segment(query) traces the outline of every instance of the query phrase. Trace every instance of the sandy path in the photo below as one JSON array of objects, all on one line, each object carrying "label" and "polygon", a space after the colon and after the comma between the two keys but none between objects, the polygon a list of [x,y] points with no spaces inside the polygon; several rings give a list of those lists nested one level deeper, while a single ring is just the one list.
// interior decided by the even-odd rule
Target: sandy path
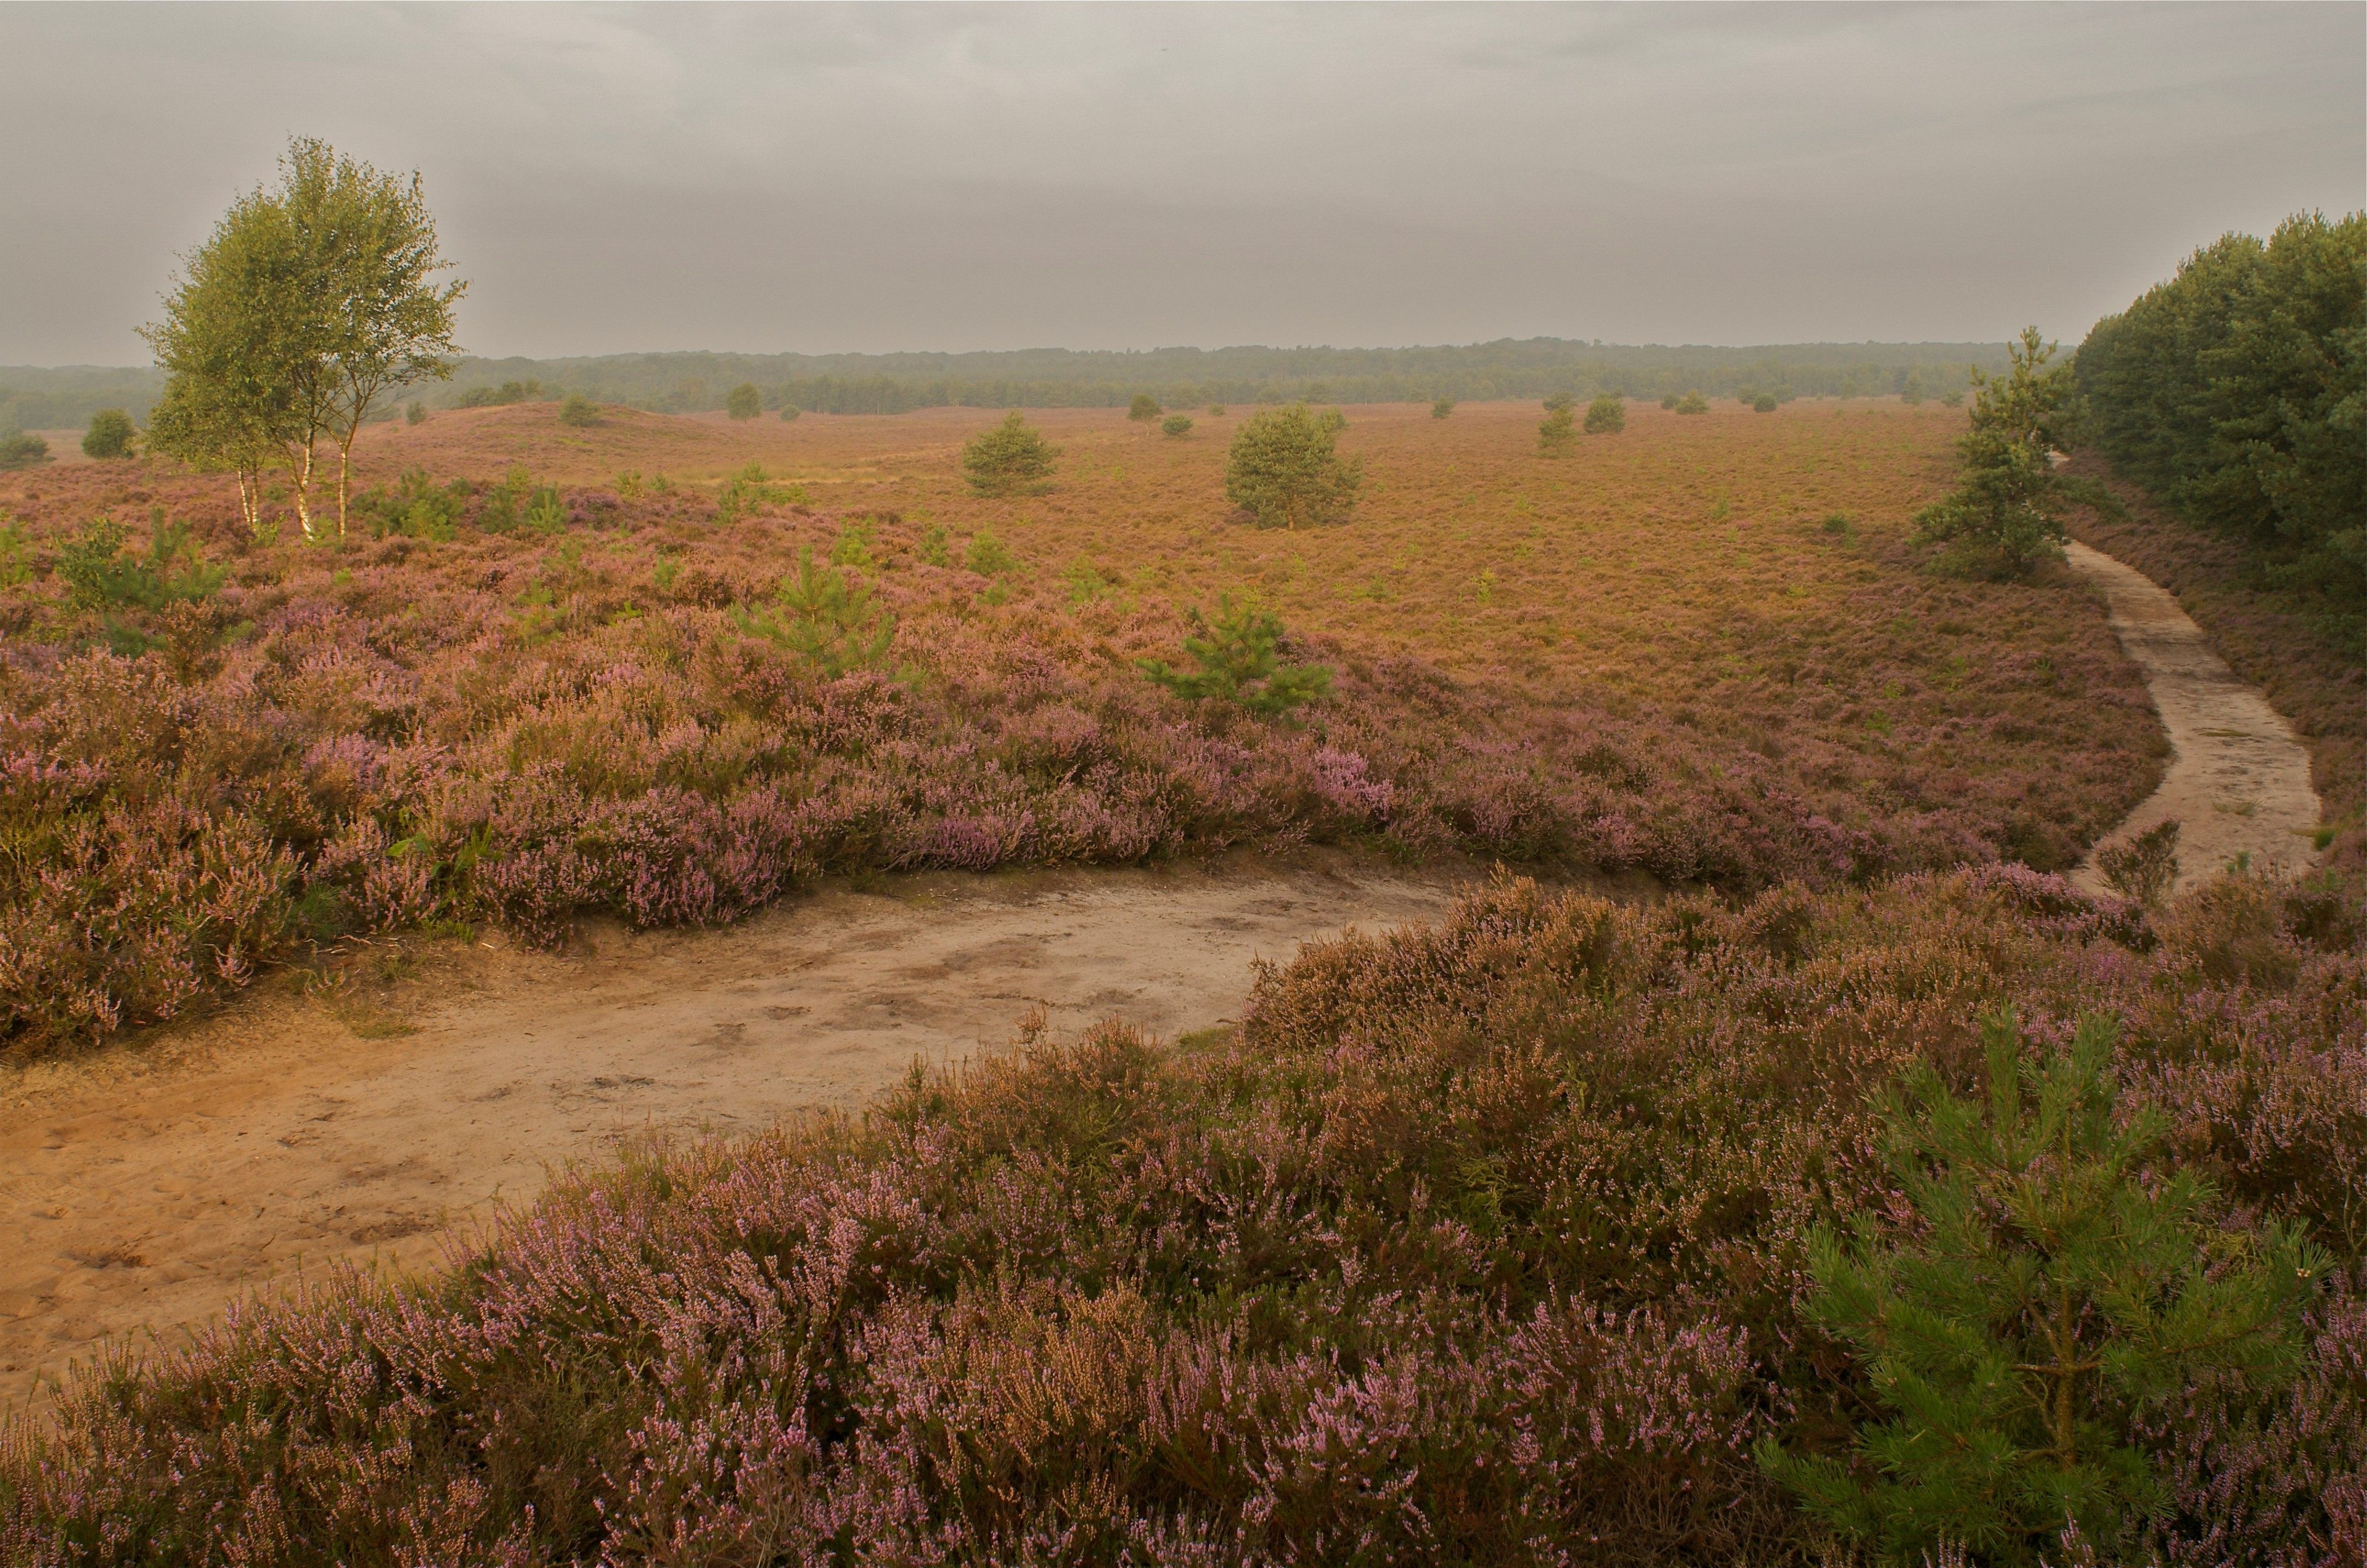
[{"label": "sandy path", "polygon": [[[2070,566],[2104,592],[2112,626],[2129,657],[2138,664],[2176,753],[2159,787],[2101,842],[2115,843],[2174,817],[2181,823],[2178,850],[2180,887],[2216,873],[2244,856],[2254,869],[2299,870],[2315,857],[2310,837],[2321,820],[2321,805],[2311,784],[2308,754],[2288,723],[2209,648],[2202,631],[2169,593],[2135,570],[2081,543],[2067,545]],[[2104,890],[2090,853],[2073,878],[2092,890]]]},{"label": "sandy path", "polygon": [[1040,1005],[1061,1029],[1116,1014],[1167,1036],[1227,1019],[1245,998],[1254,957],[1285,959],[1310,936],[1435,916],[1452,898],[1450,883],[1342,866],[1248,873],[1197,869],[898,879],[889,897],[828,892],[717,932],[595,931],[566,956],[511,951],[495,943],[445,955],[394,996],[417,1032],[367,1040],[292,988],[244,1000],[221,1016],[58,1065],[33,1064],[0,1079],[0,1409],[39,1405],[41,1383],[107,1339],[198,1322],[256,1286],[344,1259],[407,1269],[436,1260],[451,1226],[537,1193],[550,1168],[640,1134],[753,1130],[808,1105],[859,1103],[920,1059],[943,1060],[1001,1045],[1022,1013]]}]

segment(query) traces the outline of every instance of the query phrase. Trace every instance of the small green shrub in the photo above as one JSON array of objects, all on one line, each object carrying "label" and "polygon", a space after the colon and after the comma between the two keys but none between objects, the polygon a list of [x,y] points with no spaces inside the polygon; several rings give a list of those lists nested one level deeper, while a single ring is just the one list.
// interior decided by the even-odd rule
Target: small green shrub
[{"label": "small green shrub", "polygon": [[94,459],[127,458],[132,455],[135,428],[128,413],[120,409],[101,410],[93,415],[81,445],[84,455]]},{"label": "small green shrub", "polygon": [[227,576],[225,569],[205,562],[184,525],[167,522],[160,508],[153,515],[151,546],[146,558],[124,551],[128,530],[104,514],[60,548],[55,564],[56,575],[68,585],[70,604],[81,610],[133,609],[156,611],[170,604],[201,601],[211,596]]},{"label": "small green shrub", "polygon": [[935,567],[943,568],[950,566],[951,560],[948,531],[940,524],[931,521],[921,529],[915,552],[923,563]]},{"label": "small green shrub", "polygon": [[876,525],[868,518],[849,520],[843,524],[833,542],[829,561],[834,567],[871,567],[875,563],[870,548],[876,538]]},{"label": "small green shrub", "polygon": [[1344,522],[1352,513],[1362,477],[1361,460],[1342,460],[1336,453],[1336,435],[1345,423],[1335,409],[1318,415],[1302,403],[1277,410],[1260,410],[1235,434],[1229,453],[1227,497],[1258,526],[1293,528]]},{"label": "small green shrub", "polygon": [[1760,1461],[1835,1529],[1900,1564],[1954,1549],[1981,1562],[2028,1563],[2073,1520],[2089,1541],[2113,1540],[2124,1520],[2157,1502],[2161,1492],[2130,1431],[2134,1417],[2208,1375],[2238,1377],[2262,1391],[2278,1387],[2296,1361],[2295,1326],[2326,1260],[2294,1228],[2276,1222],[2251,1230],[2222,1213],[2213,1188],[2189,1168],[2157,1165],[2167,1124],[2151,1107],[2124,1112],[2110,1068],[2120,1026],[2101,1015],[2082,1020],[2067,1053],[2027,1055],[2014,1014],[2005,1010],[1984,1020],[1988,1099],[1960,1100],[1929,1065],[1916,1065],[1884,1112],[1883,1158],[1914,1220],[1906,1224],[1861,1223],[1852,1239],[1822,1226],[1810,1235],[1811,1318],[1848,1347],[1865,1371],[1867,1394],[1889,1417],[1859,1429],[1851,1458],[1787,1450],[1771,1438],[1759,1447]]},{"label": "small green shrub", "polygon": [[1538,427],[1538,454],[1543,457],[1558,457],[1567,454],[1575,444],[1576,429],[1570,407],[1553,408]]},{"label": "small green shrub", "polygon": [[753,383],[743,382],[730,389],[726,398],[725,407],[728,417],[734,421],[753,420],[762,411],[762,393]]},{"label": "small green shrub", "polygon": [[0,432],[0,471],[28,468],[51,461],[51,455],[46,442],[40,437],[21,432]]},{"label": "small green shrub", "polygon": [[405,412],[406,424],[415,426],[425,423],[427,417],[427,410],[425,403],[419,400],[413,400],[408,403]]},{"label": "small green shrub", "polygon": [[562,424],[576,428],[587,428],[599,423],[598,406],[582,394],[571,393],[561,403],[558,418]]},{"label": "small green shrub", "polygon": [[1625,427],[1625,399],[1617,394],[1603,394],[1592,400],[1586,413],[1583,428],[1588,434],[1621,433]]},{"label": "small green shrub", "polygon": [[1778,400],[1774,394],[1767,392],[1761,392],[1752,399],[1750,405],[1754,412],[1762,413],[1775,412],[1778,406]]},{"label": "small green shrub", "polygon": [[31,576],[31,547],[29,538],[20,523],[10,513],[0,512],[0,592],[14,589],[28,581]]},{"label": "small green shrub", "polygon": [[1128,410],[1127,417],[1130,422],[1148,423],[1159,419],[1164,411],[1157,400],[1146,393],[1138,393],[1132,398]]},{"label": "small green shrub", "polygon": [[1680,414],[1690,415],[1705,414],[1710,412],[1708,401],[1698,390],[1686,393],[1674,403],[1674,411]]},{"label": "small green shrub", "polygon": [[1161,428],[1165,435],[1171,438],[1181,438],[1186,436],[1194,427],[1194,421],[1187,415],[1176,414],[1166,417],[1161,423]]},{"label": "small green shrub", "polygon": [[1285,631],[1278,618],[1246,603],[1236,607],[1229,595],[1220,595],[1213,621],[1195,607],[1185,615],[1194,634],[1186,637],[1184,649],[1197,668],[1182,671],[1161,660],[1140,660],[1138,666],[1152,682],[1186,699],[1219,699],[1233,702],[1261,716],[1275,716],[1329,694],[1333,672],[1326,666],[1282,663],[1280,647]]},{"label": "small green shrub", "polygon": [[802,411],[794,404],[785,404],[779,412],[779,418],[784,423],[795,422],[799,416]]},{"label": "small green shrub", "polygon": [[2180,830],[2180,821],[2170,818],[2122,843],[2101,847],[2096,852],[2096,868],[2109,886],[2117,893],[2152,910],[2160,908],[2176,881],[2180,868],[2176,852]]},{"label": "small green shrub", "polygon": [[1434,420],[1443,420],[1451,416],[1456,405],[1455,400],[1443,397],[1433,400],[1430,413]]},{"label": "small green shrub", "polygon": [[1018,411],[1013,410],[1000,424],[974,437],[963,449],[961,462],[971,489],[982,496],[1005,496],[1042,484],[1051,473],[1059,453],[1028,423]]},{"label": "small green shrub", "polygon": [[800,547],[798,570],[782,578],[776,598],[768,604],[735,606],[730,614],[734,624],[745,634],[763,637],[794,652],[833,679],[857,669],[889,668],[888,655],[896,631],[896,617],[868,588],[855,582],[834,566],[816,566],[810,547]]},{"label": "small green shrub", "polygon": [[996,577],[1012,570],[1018,564],[1015,557],[990,530],[982,528],[969,539],[964,557],[964,566],[970,571],[982,576]]},{"label": "small green shrub", "polygon": [[1575,406],[1574,397],[1567,393],[1558,393],[1547,397],[1543,401],[1543,407],[1548,414],[1571,412]]},{"label": "small green shrub", "polygon": [[[752,513],[761,506],[805,505],[810,499],[802,486],[772,482],[760,462],[753,461],[729,477],[719,490],[717,502],[720,521],[729,524]],[[651,487],[656,493],[663,493],[663,476]]]},{"label": "small green shrub", "polygon": [[1226,412],[1226,405],[1219,403],[1211,403],[1207,408],[1207,412],[1214,417],[1222,417]]}]

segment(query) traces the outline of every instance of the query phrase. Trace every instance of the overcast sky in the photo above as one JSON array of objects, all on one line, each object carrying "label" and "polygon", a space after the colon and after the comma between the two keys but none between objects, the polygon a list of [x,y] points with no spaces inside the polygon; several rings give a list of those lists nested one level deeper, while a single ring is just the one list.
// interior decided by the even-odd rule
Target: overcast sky
[{"label": "overcast sky", "polygon": [[0,364],[145,363],[133,326],[153,317],[174,265],[239,190],[267,179],[289,134],[316,134],[382,168],[422,171],[447,252],[470,283],[462,341],[474,353],[548,356],[670,348],[806,351],[1463,342],[1537,335],[1724,344],[1809,340],[1998,340],[2031,320],[2069,340],[2227,228],[2262,231],[2296,209],[2355,209],[2367,185],[2367,5],[2241,6],[0,6]]}]

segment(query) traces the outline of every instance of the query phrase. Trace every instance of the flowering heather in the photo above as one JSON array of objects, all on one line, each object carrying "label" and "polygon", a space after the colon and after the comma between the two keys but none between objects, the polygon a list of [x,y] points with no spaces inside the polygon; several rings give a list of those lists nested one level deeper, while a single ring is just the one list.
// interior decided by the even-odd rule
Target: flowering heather
[{"label": "flowering heather", "polygon": [[650,1151],[615,1170],[572,1179],[415,1290],[345,1281],[292,1306],[242,1312],[185,1349],[120,1362],[67,1392],[52,1432],[19,1429],[0,1456],[0,1556],[13,1563],[207,1562],[1816,1562],[1815,1534],[1748,1458],[1759,1437],[1837,1443],[1861,1396],[1851,1362],[1802,1320],[1805,1233],[1838,1211],[1898,1213],[1874,1151],[1870,1096],[1912,1055],[1963,1080],[1977,1060],[1976,1011],[2010,999],[2034,1036],[2059,1043],[2082,1011],[2119,1018],[2124,1081],[2173,1122],[2178,1158],[2214,1178],[2231,1212],[2296,1217],[2345,1262],[2316,1312],[2308,1367],[2287,1389],[2188,1388],[2139,1424],[2165,1490],[2143,1541],[2089,1542],[2102,1561],[2333,1566],[2367,1550],[2360,1278],[2367,1092],[2367,962],[2293,895],[2247,883],[2149,926],[2142,912],[2020,868],[1981,867],[1850,890],[1782,886],[1738,904],[1696,894],[1635,908],[1506,881],[1434,928],[1332,942],[1263,976],[1241,1028],[1163,1051],[1116,1026],[907,1085],[863,1120],[821,1120],[739,1145]]},{"label": "flowering heather", "polygon": [[[11,477],[0,498],[22,521],[0,610],[0,1043],[26,1048],[166,1017],[311,941],[349,931],[494,919],[547,941],[588,909],[653,924],[726,920],[832,871],[1125,861],[1242,845],[1362,842],[1409,857],[1451,851],[1745,890],[1788,880],[1818,886],[1969,862],[2063,867],[2152,784],[2160,741],[2139,684],[2080,588],[1945,584],[1913,572],[1899,537],[1927,462],[1944,471],[1945,423],[1904,415],[1791,412],[1752,423],[1640,413],[1616,450],[1539,469],[1506,422],[1469,408],[1455,422],[1359,412],[1342,441],[1367,443],[1372,484],[1354,524],[1315,533],[1257,532],[1221,522],[1221,452],[1188,442],[1135,443],[1070,414],[1060,491],[1020,503],[964,498],[955,465],[959,423],[801,420],[747,438],[808,442],[811,489],[857,495],[851,472],[893,468],[872,506],[818,511],[788,485],[504,487],[483,467],[466,498],[408,484],[340,549],[244,542],[227,481],[116,463]],[[1160,692],[1136,661],[1176,655],[1190,606],[1251,589],[1293,628],[1290,658],[1334,669],[1331,696],[1279,722]],[[619,413],[580,435],[529,406],[375,429],[362,475],[383,496],[408,457],[506,446],[559,468],[714,446],[708,425]],[[153,507],[187,525],[227,579],[216,592],[125,607],[75,603],[62,562],[101,513],[133,525]],[[776,636],[772,598],[802,547],[832,557],[896,620],[884,657],[836,676]],[[991,562],[990,535],[1016,559],[991,576],[939,561]],[[1806,515],[1837,501],[1858,508],[1835,532]],[[1127,465],[1158,465],[1155,487],[1129,489]]]}]

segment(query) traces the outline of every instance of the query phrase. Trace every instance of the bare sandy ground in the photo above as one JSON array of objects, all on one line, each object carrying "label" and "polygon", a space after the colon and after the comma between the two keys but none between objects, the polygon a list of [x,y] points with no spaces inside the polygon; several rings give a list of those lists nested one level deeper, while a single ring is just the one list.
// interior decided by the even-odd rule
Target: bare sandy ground
[{"label": "bare sandy ground", "polygon": [[[2171,595],[2135,570],[2087,546],[2073,541],[2067,546],[2071,567],[2104,592],[2112,626],[2129,657],[2139,665],[2176,754],[2159,787],[2099,845],[2120,842],[2170,818],[2180,821],[2179,887],[2218,873],[2242,858],[2255,870],[2299,871],[2316,857],[2310,836],[2321,821],[2322,806],[2311,784],[2308,755],[2292,728],[2258,691],[2237,677]],[[2090,853],[2073,879],[2092,890],[2104,890]]]},{"label": "bare sandy ground", "polygon": [[1306,939],[1433,917],[1452,900],[1451,883],[1341,863],[1250,872],[1179,869],[893,880],[880,896],[829,891],[720,931],[653,933],[596,929],[564,955],[515,951],[495,940],[429,955],[419,974],[368,996],[306,994],[288,984],[219,1014],[75,1059],[8,1069],[0,1085],[0,1408],[39,1408],[59,1371],[108,1340],[171,1335],[250,1292],[346,1261],[403,1270],[435,1263],[457,1227],[537,1194],[552,1170],[637,1135],[753,1131],[809,1106],[860,1104],[910,1067],[999,1048],[1033,1008],[1065,1030],[1116,1015],[1166,1036],[1229,1020],[1247,995],[1254,958],[1286,960]]}]

